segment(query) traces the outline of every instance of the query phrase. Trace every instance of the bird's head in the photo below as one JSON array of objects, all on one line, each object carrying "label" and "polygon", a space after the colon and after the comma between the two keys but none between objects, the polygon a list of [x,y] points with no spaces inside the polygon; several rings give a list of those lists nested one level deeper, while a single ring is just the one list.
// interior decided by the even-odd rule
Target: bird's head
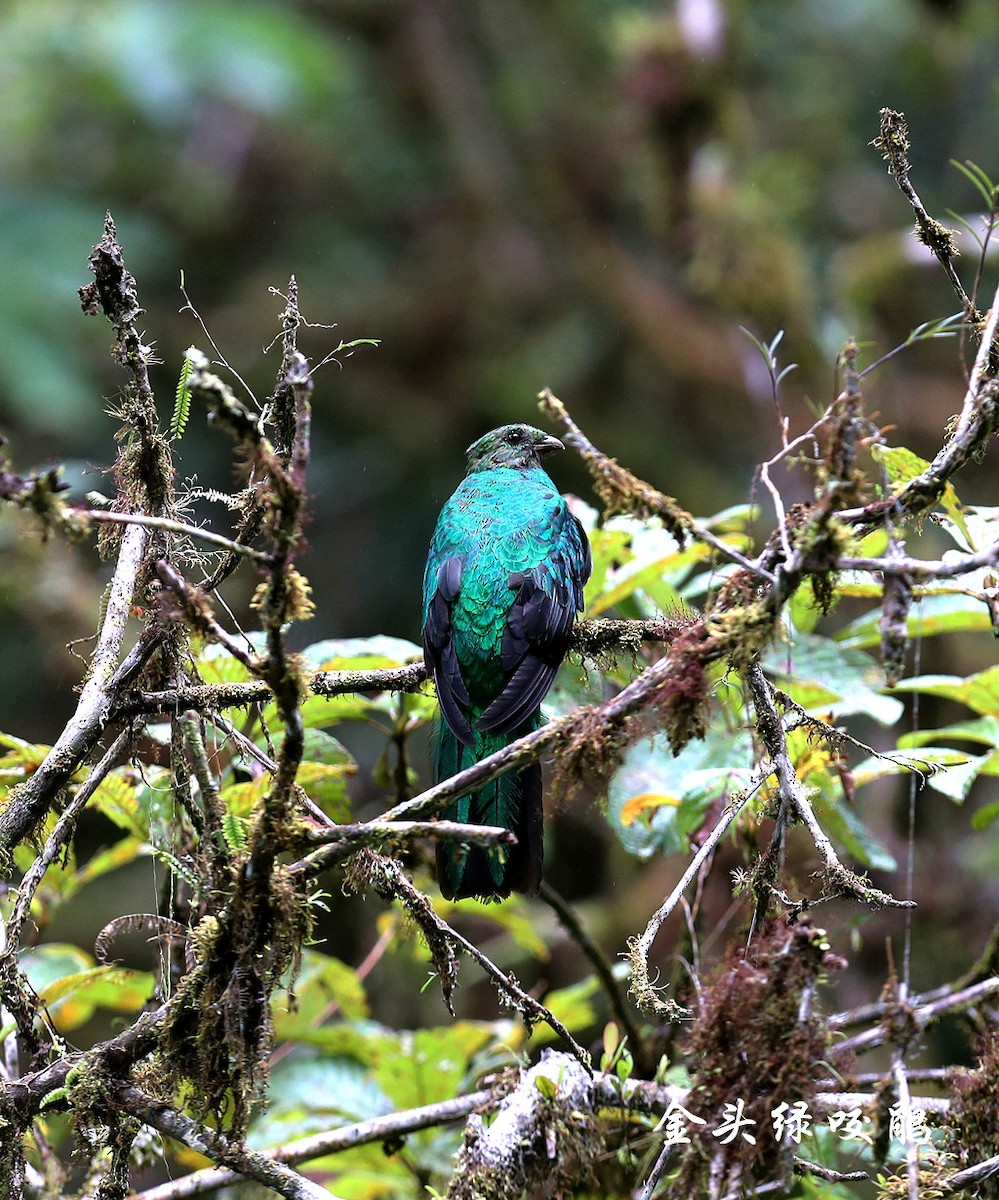
[{"label": "bird's head", "polygon": [[556,438],[526,424],[512,424],[495,429],[477,440],[467,449],[467,469],[469,473],[500,467],[523,469],[541,466],[541,456],[552,451],[564,449],[563,443]]}]

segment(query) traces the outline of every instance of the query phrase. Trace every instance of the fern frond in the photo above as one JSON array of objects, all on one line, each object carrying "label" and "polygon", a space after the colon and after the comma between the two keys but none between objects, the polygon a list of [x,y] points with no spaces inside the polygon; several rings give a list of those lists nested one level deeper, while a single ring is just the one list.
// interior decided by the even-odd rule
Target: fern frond
[{"label": "fern frond", "polygon": [[190,415],[191,393],[188,384],[191,367],[191,347],[185,355],[177,387],[174,408],[169,427],[169,434],[170,440],[178,440],[182,437]]}]

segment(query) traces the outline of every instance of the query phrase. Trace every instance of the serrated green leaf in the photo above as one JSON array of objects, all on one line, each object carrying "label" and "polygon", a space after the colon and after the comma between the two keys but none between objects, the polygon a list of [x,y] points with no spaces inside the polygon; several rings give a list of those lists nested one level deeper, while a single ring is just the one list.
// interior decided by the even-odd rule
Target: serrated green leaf
[{"label": "serrated green leaf", "polygon": [[237,852],[245,848],[248,838],[249,821],[245,818],[228,811],[223,814],[222,821],[222,830],[226,843],[230,850]]},{"label": "serrated green leaf", "polygon": [[91,807],[99,811],[121,829],[144,842],[150,840],[147,816],[139,802],[139,790],[142,784],[141,778],[134,769],[126,767],[113,770],[99,784],[90,801]]},{"label": "serrated green leaf", "polygon": [[831,639],[813,634],[799,634],[790,649],[777,647],[769,652],[764,663],[765,669],[794,700],[809,712],[834,720],[848,714],[864,714],[884,725],[891,725],[901,717],[904,707],[898,699],[881,694],[883,679],[880,664],[862,651],[840,645]]}]

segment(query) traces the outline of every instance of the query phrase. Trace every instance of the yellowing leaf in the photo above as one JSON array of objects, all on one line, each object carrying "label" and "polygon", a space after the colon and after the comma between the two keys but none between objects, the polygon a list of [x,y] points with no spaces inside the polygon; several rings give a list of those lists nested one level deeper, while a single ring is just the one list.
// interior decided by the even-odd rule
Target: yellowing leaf
[{"label": "yellowing leaf", "polygon": [[621,823],[626,826],[630,826],[645,814],[664,806],[673,807],[679,807],[682,799],[677,795],[647,792],[633,797],[625,802],[621,808],[620,817]]}]

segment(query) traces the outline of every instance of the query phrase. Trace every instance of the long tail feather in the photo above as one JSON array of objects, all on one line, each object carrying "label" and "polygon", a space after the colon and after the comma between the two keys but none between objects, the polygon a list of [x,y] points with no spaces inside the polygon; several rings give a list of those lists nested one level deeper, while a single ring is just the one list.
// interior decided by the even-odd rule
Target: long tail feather
[{"label": "long tail feather", "polygon": [[[518,772],[510,772],[485,785],[482,789],[449,805],[443,814],[447,819],[466,823],[501,826],[511,830],[518,839],[515,847],[466,847],[454,842],[438,842],[436,855],[439,886],[445,898],[505,898],[513,891],[535,894],[540,886],[543,851],[543,819],[541,765],[534,763]],[[447,779],[506,745],[535,724],[511,734],[477,734],[472,748],[462,745],[443,721],[439,723],[435,736],[433,771],[434,783]]]}]

